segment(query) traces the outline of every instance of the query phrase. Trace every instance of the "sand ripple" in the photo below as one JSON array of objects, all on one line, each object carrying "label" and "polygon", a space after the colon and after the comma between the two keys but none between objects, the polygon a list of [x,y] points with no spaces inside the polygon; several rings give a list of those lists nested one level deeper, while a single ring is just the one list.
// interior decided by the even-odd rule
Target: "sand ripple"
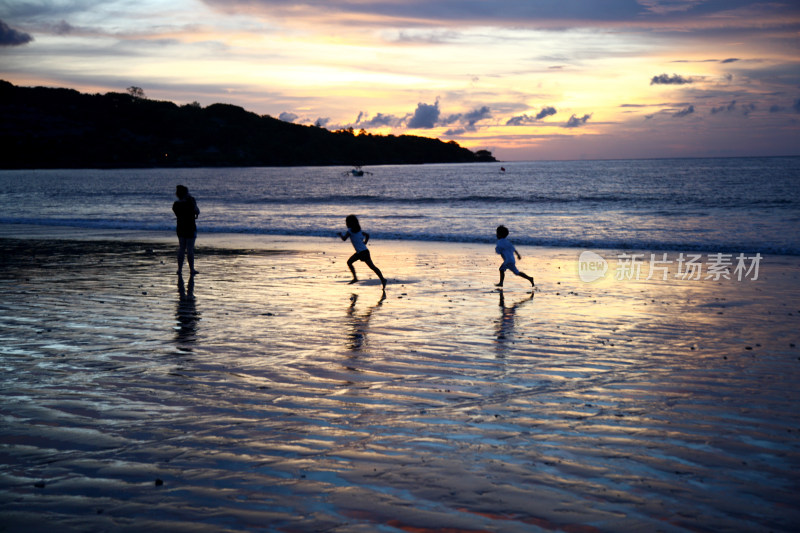
[{"label": "sand ripple", "polygon": [[170,245],[0,240],[0,366],[3,370],[0,411],[0,515],[7,530],[112,530],[433,531],[726,531],[792,531],[800,521],[800,436],[798,260],[784,257],[766,263],[760,282],[630,282],[595,286],[580,283],[569,270],[577,252],[540,249],[526,261],[542,289],[534,297],[512,278],[504,294],[492,290],[497,263],[491,250],[453,246],[375,244],[373,254],[391,282],[385,299],[365,271],[363,284],[346,286],[346,249],[235,252],[204,250],[193,285],[176,283]]}]

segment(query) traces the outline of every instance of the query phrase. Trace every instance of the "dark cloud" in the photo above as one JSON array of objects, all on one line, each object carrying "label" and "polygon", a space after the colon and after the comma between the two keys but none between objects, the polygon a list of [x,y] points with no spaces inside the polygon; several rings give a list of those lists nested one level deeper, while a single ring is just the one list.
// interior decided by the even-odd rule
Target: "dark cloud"
[{"label": "dark cloud", "polygon": [[727,105],[711,108],[711,115],[717,114],[723,112],[732,112],[736,107],[736,100],[733,100]]},{"label": "dark cloud", "polygon": [[407,127],[413,129],[430,129],[434,127],[438,121],[440,114],[439,103],[438,100],[432,105],[423,103],[419,103],[412,117],[407,123]]},{"label": "dark cloud", "polygon": [[586,114],[582,117],[577,117],[574,113],[563,127],[568,128],[574,128],[579,127],[585,125],[587,121],[591,118],[592,114]]},{"label": "dark cloud", "polygon": [[[260,13],[272,18],[305,16],[323,18],[345,24],[357,22],[363,26],[371,23],[382,25],[402,23],[411,26],[447,27],[452,23],[465,23],[485,25],[507,24],[522,25],[534,28],[555,28],[559,29],[605,25],[669,28],[684,30],[688,27],[719,27],[722,15],[744,24],[774,24],[782,16],[790,18],[797,14],[792,2],[762,4],[749,0],[704,1],[698,0],[606,0],[602,2],[588,2],[584,0],[549,0],[531,1],[509,0],[432,0],[423,2],[403,0],[374,0],[369,2],[350,0],[202,0],[209,6],[227,12]],[[403,34],[402,39],[419,40],[419,35]],[[766,18],[763,22],[758,19],[761,14]],[[739,13],[738,8],[746,8]],[[421,36],[425,40],[431,36]]]},{"label": "dark cloud", "polygon": [[33,41],[33,37],[26,33],[14,29],[8,26],[4,21],[0,20],[0,46],[18,46],[26,44]]},{"label": "dark cloud", "polygon": [[460,131],[462,133],[465,131],[474,131],[477,122],[491,117],[491,109],[487,106],[482,106],[467,113],[450,115],[439,121],[441,125],[459,124],[463,126],[460,130],[451,130],[454,135],[456,131]]},{"label": "dark cloud", "polygon": [[483,106],[463,115],[463,119],[470,125],[474,126],[478,121],[486,119],[491,117],[491,109],[487,106]]},{"label": "dark cloud", "polygon": [[800,99],[797,99],[793,104],[792,108],[796,113],[800,113]]},{"label": "dark cloud", "polygon": [[294,122],[299,118],[299,116],[293,113],[289,112],[282,112],[278,117],[281,121],[293,123]]},{"label": "dark cloud", "polygon": [[[407,128],[412,129],[429,129],[438,126],[444,126],[456,124],[460,125],[460,128],[450,130],[450,134],[462,133],[465,131],[474,131],[477,122],[491,117],[491,109],[487,106],[482,106],[466,113],[453,114],[442,118],[438,99],[433,105],[419,102],[416,110],[406,124]],[[395,117],[379,114],[380,116],[390,118],[395,121]]]},{"label": "dark cloud", "polygon": [[729,59],[722,60],[721,63],[725,64],[729,63],[733,63],[741,60],[737,58],[727,58]]},{"label": "dark cloud", "polygon": [[694,81],[690,78],[686,78],[680,75],[676,74],[670,76],[667,74],[660,74],[662,75],[655,76],[650,80],[650,85],[677,85],[690,84]]},{"label": "dark cloud", "polygon": [[526,114],[513,117],[507,121],[506,125],[516,126],[533,123],[549,116],[555,115],[557,112],[555,108],[551,106],[547,106],[539,110],[541,111],[534,116],[530,116]]},{"label": "dark cloud", "polygon": [[368,118],[367,114],[361,111],[353,127],[363,128],[364,129],[386,127],[388,126],[393,127],[398,125],[402,122],[403,118],[388,114],[378,113],[373,118]]},{"label": "dark cloud", "polygon": [[732,100],[729,104],[717,107],[711,108],[711,114],[714,115],[724,112],[729,113],[739,110],[746,116],[757,109],[757,105],[753,103],[739,104],[738,105],[736,100]]},{"label": "dark cloud", "polygon": [[681,118],[689,115],[694,113],[695,109],[693,105],[689,105],[689,106],[673,114],[672,116],[677,118]]},{"label": "dark cloud", "polygon": [[535,116],[536,120],[540,120],[548,116],[551,116],[556,114],[557,112],[555,108],[551,106],[548,106],[548,107],[541,108],[543,109]]}]

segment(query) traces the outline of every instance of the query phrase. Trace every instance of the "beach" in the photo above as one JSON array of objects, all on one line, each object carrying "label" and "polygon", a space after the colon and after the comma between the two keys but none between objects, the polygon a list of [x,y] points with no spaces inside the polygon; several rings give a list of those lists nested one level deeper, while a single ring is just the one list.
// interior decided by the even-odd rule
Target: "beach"
[{"label": "beach", "polygon": [[792,531],[800,521],[800,394],[796,385],[800,374],[800,257],[764,255],[756,279],[677,279],[673,276],[614,276],[615,259],[632,251],[595,251],[610,261],[608,277],[589,283],[579,277],[579,248],[520,247],[519,268],[536,278],[537,290],[509,272],[503,291],[495,289],[500,261],[491,244],[370,240],[371,255],[389,281],[385,295],[373,273],[357,262],[361,283],[350,285],[346,262],[353,247],[334,238],[216,234],[199,238],[195,278],[176,276],[172,234],[5,225],[0,245],[0,330],[3,372],[0,443],[0,525],[2,531],[485,531]]}]

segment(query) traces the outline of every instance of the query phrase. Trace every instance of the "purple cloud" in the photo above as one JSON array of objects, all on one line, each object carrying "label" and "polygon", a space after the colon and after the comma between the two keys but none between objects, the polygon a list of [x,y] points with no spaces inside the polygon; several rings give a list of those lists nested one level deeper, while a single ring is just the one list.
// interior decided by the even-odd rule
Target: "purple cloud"
[{"label": "purple cloud", "polygon": [[430,129],[434,127],[438,121],[440,114],[439,103],[438,100],[432,105],[423,103],[419,103],[412,117],[408,122],[407,127],[413,129]]},{"label": "purple cloud", "polygon": [[8,26],[4,21],[0,20],[0,46],[20,46],[33,41],[33,37],[26,33],[14,29]]},{"label": "purple cloud", "polygon": [[582,117],[577,117],[574,113],[563,127],[568,128],[574,128],[579,127],[585,125],[587,121],[591,118],[592,114],[586,114]]},{"label": "purple cloud", "polygon": [[690,84],[694,81],[690,78],[686,78],[680,75],[676,74],[670,76],[667,74],[660,74],[662,75],[655,76],[650,80],[650,85],[677,85]]}]

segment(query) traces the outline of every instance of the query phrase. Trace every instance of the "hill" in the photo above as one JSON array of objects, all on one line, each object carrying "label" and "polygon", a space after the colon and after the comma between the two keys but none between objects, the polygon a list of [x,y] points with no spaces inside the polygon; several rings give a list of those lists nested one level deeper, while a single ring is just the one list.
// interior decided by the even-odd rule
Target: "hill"
[{"label": "hill", "polygon": [[494,161],[489,151],[473,152],[456,144],[419,136],[355,134],[352,130],[334,132],[318,127],[292,124],[267,116],[261,116],[232,105],[215,103],[204,108],[196,104],[179,106],[171,102],[151,100],[126,93],[83,94],[71,89],[19,87],[0,79],[0,141],[5,153],[0,162],[1,168],[109,168],[231,166],[357,165],[442,163]]}]

